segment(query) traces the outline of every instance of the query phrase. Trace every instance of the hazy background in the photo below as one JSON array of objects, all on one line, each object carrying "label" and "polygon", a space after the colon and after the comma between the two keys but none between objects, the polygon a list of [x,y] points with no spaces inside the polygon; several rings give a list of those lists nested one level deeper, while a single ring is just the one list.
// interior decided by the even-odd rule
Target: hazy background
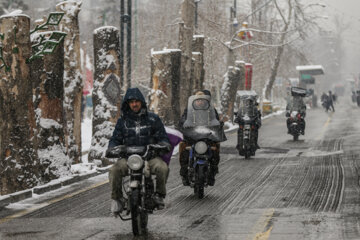
[{"label": "hazy background", "polygon": [[336,31],[334,24],[334,18],[337,17],[341,20],[344,30],[344,32],[341,37],[344,50],[342,69],[343,74],[347,74],[352,73],[358,76],[360,71],[360,7],[360,0],[327,0],[319,1],[309,0],[308,3],[322,3],[327,6],[321,10],[318,14],[324,15],[328,15],[330,19],[319,21],[322,26],[332,31]]},{"label": "hazy background", "polygon": [[[317,22],[321,29],[310,33],[306,40],[299,40],[293,43],[293,47],[303,49],[307,59],[306,63],[296,59],[291,62],[286,58],[288,65],[283,65],[277,76],[286,78],[299,76],[294,67],[302,64],[320,64],[324,66],[326,74],[322,82],[323,86],[318,87],[320,91],[346,79],[351,78],[356,80],[359,76],[360,70],[360,0],[298,0],[305,5],[314,4],[306,9],[307,13],[317,18]],[[134,69],[133,78],[136,84],[148,85],[150,77],[150,49],[159,50],[166,48],[177,48],[178,42],[178,27],[180,6],[181,0],[133,0],[133,8],[137,2],[137,16],[134,11],[133,26],[133,63]],[[93,30],[104,25],[111,25],[119,27],[119,0],[83,0],[82,9],[79,16],[80,20],[80,34],[82,46],[91,57],[92,53],[92,46]],[[220,39],[222,41],[228,41],[229,10],[235,0],[202,0],[199,4],[199,33],[203,34],[205,32],[208,37]],[[206,79],[215,92],[221,87],[221,81],[226,70],[226,49],[218,43],[208,41],[206,48]],[[42,17],[55,10],[55,5],[62,1],[56,0],[0,0],[0,10],[10,2],[17,3],[32,20]],[[258,56],[253,88],[260,94],[264,85],[269,76],[270,63],[274,55],[274,49],[269,48]],[[237,0],[238,19],[251,12],[251,0],[241,0]],[[280,4],[286,5],[286,0],[276,0]],[[268,0],[252,0],[261,4]],[[291,48],[288,48],[288,53],[291,57]],[[315,4],[323,4],[327,7],[322,7]]]}]

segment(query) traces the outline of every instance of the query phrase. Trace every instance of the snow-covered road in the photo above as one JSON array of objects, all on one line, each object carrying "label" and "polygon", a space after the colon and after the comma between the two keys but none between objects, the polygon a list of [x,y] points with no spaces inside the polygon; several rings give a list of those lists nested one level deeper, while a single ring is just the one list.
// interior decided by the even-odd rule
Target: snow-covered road
[{"label": "snow-covered road", "polygon": [[[261,148],[252,159],[246,160],[238,155],[235,149],[236,141],[236,132],[228,132],[228,141],[221,145],[220,172],[217,176],[215,186],[206,188],[204,199],[200,200],[195,197],[191,188],[182,186],[179,176],[179,165],[177,159],[172,159],[170,176],[167,186],[166,208],[149,216],[149,234],[147,239],[268,239],[360,239],[360,188],[358,180],[360,175],[360,109],[344,99],[343,103],[336,105],[336,113],[326,113],[321,109],[310,110],[307,114],[306,135],[296,142],[287,134],[285,117],[281,115],[264,120],[259,139]],[[110,196],[109,185],[101,180],[106,180],[106,176],[98,177],[97,186],[91,187],[95,182],[90,182],[82,189],[89,188],[74,195],[60,195],[41,200],[38,204],[54,201],[44,207],[0,224],[0,239],[133,239],[130,223],[109,217]],[[22,210],[13,209],[7,214],[12,215]],[[0,212],[0,221],[6,217]]]}]

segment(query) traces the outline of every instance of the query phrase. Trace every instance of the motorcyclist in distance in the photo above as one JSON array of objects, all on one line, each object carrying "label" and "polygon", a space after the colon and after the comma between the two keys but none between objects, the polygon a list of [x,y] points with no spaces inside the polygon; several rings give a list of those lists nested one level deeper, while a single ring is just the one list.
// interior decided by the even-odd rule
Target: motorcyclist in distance
[{"label": "motorcyclist in distance", "polygon": [[305,133],[305,121],[304,119],[306,115],[306,105],[303,100],[303,97],[299,96],[293,96],[292,101],[287,104],[286,108],[287,126],[288,130],[288,134],[290,134],[290,113],[293,111],[298,111],[302,117],[301,120],[300,125],[301,123],[301,134],[304,135]]},{"label": "motorcyclist in distance", "polygon": [[[122,113],[120,118],[118,120],[109,143],[108,148],[109,149],[119,145],[132,146],[146,146],[150,144],[157,144],[165,146],[169,151],[171,147],[163,124],[159,116],[151,112],[148,112],[145,100],[142,94],[138,88],[129,88],[124,97],[121,109]],[[112,166],[109,172],[109,179],[112,192],[111,193],[111,197],[112,201],[111,206],[111,212],[115,214],[119,213],[123,210],[125,202],[122,191],[122,178],[128,175],[127,159],[121,158]],[[153,156],[155,157],[148,161],[151,173],[156,175],[156,191],[153,199],[155,203],[160,208],[164,207],[164,199],[166,195],[166,183],[169,171],[169,169],[167,165],[160,156]]]},{"label": "motorcyclist in distance", "polygon": [[331,107],[332,111],[335,112],[334,105],[333,105],[335,98],[335,97],[330,90],[329,93],[328,97],[329,103],[329,107]]},{"label": "motorcyclist in distance", "polygon": [[[255,114],[254,118],[255,124],[255,144],[257,149],[260,149],[260,147],[258,144],[258,131],[262,124],[261,121],[261,113],[259,109],[258,110],[258,105],[259,105],[256,99],[249,98],[244,101],[244,108],[251,109]],[[239,110],[236,117],[234,122],[238,124],[242,116],[241,115],[241,109],[239,109]]]}]

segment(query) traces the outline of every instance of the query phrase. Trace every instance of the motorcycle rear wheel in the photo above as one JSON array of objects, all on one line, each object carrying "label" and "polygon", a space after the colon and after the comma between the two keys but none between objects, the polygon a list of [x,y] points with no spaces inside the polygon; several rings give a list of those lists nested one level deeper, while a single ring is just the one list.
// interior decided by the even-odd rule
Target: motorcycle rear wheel
[{"label": "motorcycle rear wheel", "polygon": [[138,189],[133,189],[131,195],[130,205],[132,226],[133,234],[136,236],[142,235],[146,233],[148,218],[147,212],[141,208],[141,201],[140,190]]},{"label": "motorcycle rear wheel", "polygon": [[298,141],[299,135],[293,135],[293,139],[294,141]]}]

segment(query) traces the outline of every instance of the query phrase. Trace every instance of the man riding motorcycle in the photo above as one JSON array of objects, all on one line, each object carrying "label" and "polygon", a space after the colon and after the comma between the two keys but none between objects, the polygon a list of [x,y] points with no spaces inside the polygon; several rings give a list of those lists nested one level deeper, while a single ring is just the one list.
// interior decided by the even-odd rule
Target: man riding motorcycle
[{"label": "man riding motorcycle", "polygon": [[[255,127],[254,131],[255,135],[254,134],[255,145],[257,149],[261,149],[260,148],[258,144],[258,131],[261,126],[261,113],[259,109],[258,108],[258,104],[256,100],[256,95],[250,95],[252,94],[248,95],[245,95],[241,97],[241,103],[234,122],[237,123],[241,122],[242,117],[245,112],[250,113],[252,113],[249,115],[254,117]],[[246,93],[243,94],[250,94],[246,91],[242,91]],[[239,148],[239,146],[236,147]]]},{"label": "man riding motorcycle", "polygon": [[305,133],[305,121],[304,119],[306,115],[306,106],[303,100],[303,98],[302,96],[294,95],[291,101],[291,102],[288,103],[286,107],[286,112],[287,122],[288,134],[290,134],[290,126],[291,122],[290,115],[292,111],[297,111],[300,113],[301,117],[300,122],[301,130],[301,134],[304,135]]},{"label": "man riding motorcycle", "polygon": [[[156,113],[148,112],[145,100],[142,94],[138,88],[129,88],[126,93],[121,107],[122,115],[118,120],[108,146],[108,150],[119,145],[132,146],[146,146],[150,144],[157,144],[165,146],[168,151],[171,147],[163,123]],[[125,158],[121,158],[110,168],[109,177],[110,185],[112,190],[111,197],[112,201],[111,206],[111,213],[116,214],[122,212],[125,204],[122,191],[122,178],[128,174],[127,160]],[[159,155],[149,161],[150,171],[151,173],[156,175],[156,192],[153,198],[154,201],[160,209],[164,207],[164,199],[166,195],[166,183],[168,176],[169,170],[167,165]]]},{"label": "man riding motorcycle", "polygon": [[[180,175],[182,179],[182,182],[184,186],[189,186],[188,175],[188,168],[189,150],[185,150],[187,146],[191,146],[194,140],[184,137],[184,139],[179,145],[179,160],[181,168],[180,169]],[[220,159],[220,143],[214,143],[213,148],[214,146],[214,156],[211,163],[210,168],[210,172],[208,180],[208,185],[212,187],[215,183],[215,176],[218,172],[218,166]],[[180,120],[179,127],[182,128],[184,123],[185,123],[187,117],[187,113],[188,109],[186,108],[185,108],[181,118]],[[197,95],[207,95],[211,97],[210,91],[206,90],[201,90],[203,91],[198,91],[194,94]],[[219,120],[219,116],[215,108],[215,115],[217,120]],[[201,105],[202,103],[199,98],[199,100],[195,103]]]},{"label": "man riding motorcycle", "polygon": [[332,111],[335,112],[334,105],[333,104],[335,100],[335,95],[331,93],[333,92],[329,91],[329,97],[328,95],[329,99],[329,109],[331,106]]}]

